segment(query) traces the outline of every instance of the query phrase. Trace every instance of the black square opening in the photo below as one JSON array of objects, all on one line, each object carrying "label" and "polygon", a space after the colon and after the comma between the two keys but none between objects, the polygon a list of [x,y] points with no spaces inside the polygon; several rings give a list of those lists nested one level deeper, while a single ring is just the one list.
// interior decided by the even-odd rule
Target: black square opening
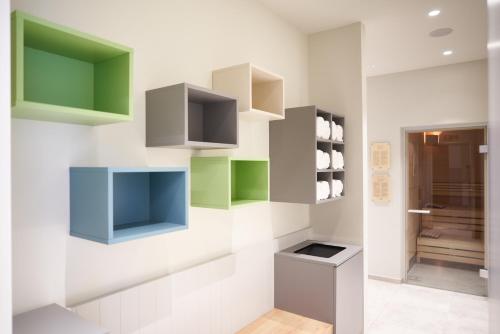
[{"label": "black square opening", "polygon": [[313,256],[321,257],[325,258],[329,258],[335,255],[344,250],[345,250],[345,247],[326,245],[324,244],[314,243],[295,251],[294,253],[303,254]]}]

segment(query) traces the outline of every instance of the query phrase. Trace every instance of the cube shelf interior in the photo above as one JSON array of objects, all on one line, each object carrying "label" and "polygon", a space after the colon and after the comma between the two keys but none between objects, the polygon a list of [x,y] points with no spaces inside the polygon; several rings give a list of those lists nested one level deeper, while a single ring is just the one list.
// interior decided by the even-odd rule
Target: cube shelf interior
[{"label": "cube shelf interior", "polygon": [[271,74],[265,71],[252,66],[251,70],[252,92],[251,100],[252,102],[252,110],[258,110],[267,112],[282,118],[284,115],[284,94],[283,79],[273,74]]},{"label": "cube shelf interior", "polygon": [[193,157],[191,160],[191,202],[192,206],[213,208],[228,209],[234,206],[264,201],[268,200],[269,179],[268,174],[268,160],[249,160],[235,159],[228,157]]},{"label": "cube shelf interior", "polygon": [[146,91],[146,143],[148,147],[167,146],[177,148],[198,148],[202,149],[221,148],[234,148],[238,146],[238,122],[237,99],[213,91],[186,83],[173,85]]},{"label": "cube shelf interior", "polygon": [[132,115],[131,79],[132,71],[132,49],[33,17],[21,12],[13,12],[12,17],[12,52],[13,56],[12,81],[12,104],[14,117],[51,121],[96,125],[130,120]]},{"label": "cube shelf interior", "polygon": [[212,93],[199,90],[192,88],[188,88],[188,140],[192,142],[221,143],[226,144],[237,145],[238,141],[237,126],[237,112],[236,114],[237,103],[235,99],[219,96]]},{"label": "cube shelf interior", "polygon": [[237,97],[238,99],[240,115],[246,119],[255,120],[276,120],[284,118],[284,82],[282,77],[248,63],[215,70],[212,76],[212,84],[213,88]]},{"label": "cube shelf interior", "polygon": [[237,160],[231,160],[231,206],[245,204],[257,201],[268,201],[268,161]]},{"label": "cube shelf interior", "polygon": [[106,243],[115,243],[143,237],[187,228],[187,169],[154,169],[150,170],[138,169],[80,168],[70,168],[71,199],[71,235],[95,241]]}]

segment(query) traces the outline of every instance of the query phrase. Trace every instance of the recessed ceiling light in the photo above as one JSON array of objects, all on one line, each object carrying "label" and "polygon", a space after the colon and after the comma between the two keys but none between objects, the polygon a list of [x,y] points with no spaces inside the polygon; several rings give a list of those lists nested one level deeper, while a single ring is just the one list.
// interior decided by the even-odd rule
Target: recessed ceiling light
[{"label": "recessed ceiling light", "polygon": [[437,9],[433,10],[432,9],[429,13],[428,11],[428,16],[430,17],[434,17],[440,15],[441,11]]},{"label": "recessed ceiling light", "polygon": [[441,53],[445,56],[449,56],[453,54],[453,51],[451,50],[446,50]]},{"label": "recessed ceiling light", "polygon": [[448,35],[452,33],[453,31],[453,29],[448,27],[444,28],[440,28],[432,31],[428,34],[432,37],[443,37]]}]

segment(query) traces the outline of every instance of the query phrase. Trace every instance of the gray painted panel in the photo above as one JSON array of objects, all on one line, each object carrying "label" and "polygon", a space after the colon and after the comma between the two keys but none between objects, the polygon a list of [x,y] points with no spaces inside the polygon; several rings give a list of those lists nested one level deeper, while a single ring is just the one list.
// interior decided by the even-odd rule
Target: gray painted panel
[{"label": "gray painted panel", "polygon": [[363,279],[363,253],[361,252],[352,258],[336,268],[335,276],[336,282],[336,291],[335,302],[336,306],[335,327],[335,334],[359,334],[363,333],[364,323],[364,297],[363,292],[364,288]]},{"label": "gray painted panel", "polygon": [[[305,241],[275,254],[275,307],[290,312],[333,324],[335,334],[359,334],[363,332],[363,291],[364,287],[363,264],[363,255],[361,246],[314,241]],[[296,253],[294,252],[312,243],[318,243],[335,246],[346,247],[343,251],[329,258],[320,257]]]},{"label": "gray painted panel", "polygon": [[176,85],[157,89],[146,92],[146,130],[147,146],[160,146],[200,148],[206,149],[213,148],[232,148],[238,145],[238,127],[237,102],[234,98],[200,87],[184,83]]},{"label": "gray painted panel", "polygon": [[146,92],[146,144],[148,147],[155,146],[179,145],[184,143],[185,139],[185,121],[186,97],[185,99],[186,90],[185,83],[176,85],[152,90]]},{"label": "gray painted panel", "polygon": [[314,105],[308,107],[291,108],[286,110],[286,118],[283,120],[271,122],[269,126],[270,180],[270,200],[278,202],[305,203],[316,203],[316,113]]},{"label": "gray painted panel", "polygon": [[205,119],[204,123],[205,139],[206,142],[224,143],[238,145],[238,115],[235,111],[237,110],[237,102],[233,100],[231,101],[224,102],[205,104]]},{"label": "gray painted panel", "polygon": [[201,142],[205,141],[204,138],[204,108],[203,104],[189,101],[188,104],[188,141],[197,141]]},{"label": "gray painted panel", "polygon": [[334,267],[301,261],[298,261],[294,258],[275,255],[275,307],[290,312],[328,323],[334,323]]},{"label": "gray painted panel", "polygon": [[323,180],[331,181],[332,177],[344,181],[344,173],[317,173],[316,164],[316,149],[318,148],[331,154],[332,147],[339,151],[344,152],[344,144],[335,144],[330,140],[317,140],[316,129],[316,116],[320,116],[329,121],[333,119],[339,124],[344,125],[343,118],[323,110],[319,110],[314,106],[306,106],[286,109],[286,119],[271,122],[269,126],[270,164],[270,191],[271,201],[297,203],[314,204],[327,202],[341,198],[341,197],[319,201],[316,198],[316,180]]}]

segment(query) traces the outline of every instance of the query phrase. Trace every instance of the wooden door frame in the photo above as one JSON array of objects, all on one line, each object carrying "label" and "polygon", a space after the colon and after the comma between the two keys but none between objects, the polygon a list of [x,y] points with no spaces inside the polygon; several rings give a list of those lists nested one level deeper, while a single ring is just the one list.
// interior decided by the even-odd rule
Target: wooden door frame
[{"label": "wooden door frame", "polygon": [[[405,127],[401,127],[401,156],[403,157],[403,161],[401,165],[402,171],[402,188],[401,205],[403,209],[401,213],[403,225],[402,231],[400,237],[403,242],[401,242],[401,275],[403,283],[407,282],[406,260],[407,244],[406,240],[407,220],[407,196],[408,176],[407,172],[408,164],[408,148],[408,134],[428,131],[449,130],[466,130],[483,129],[485,132],[485,136],[487,139],[487,122],[477,122],[475,123],[465,123],[447,124],[423,126]],[[488,192],[487,172],[487,163],[485,163],[485,233],[485,254],[487,253],[489,240],[488,240],[487,235],[489,228],[489,218],[487,214]],[[487,254],[485,260],[485,267],[488,267],[487,258],[488,260]]]}]

